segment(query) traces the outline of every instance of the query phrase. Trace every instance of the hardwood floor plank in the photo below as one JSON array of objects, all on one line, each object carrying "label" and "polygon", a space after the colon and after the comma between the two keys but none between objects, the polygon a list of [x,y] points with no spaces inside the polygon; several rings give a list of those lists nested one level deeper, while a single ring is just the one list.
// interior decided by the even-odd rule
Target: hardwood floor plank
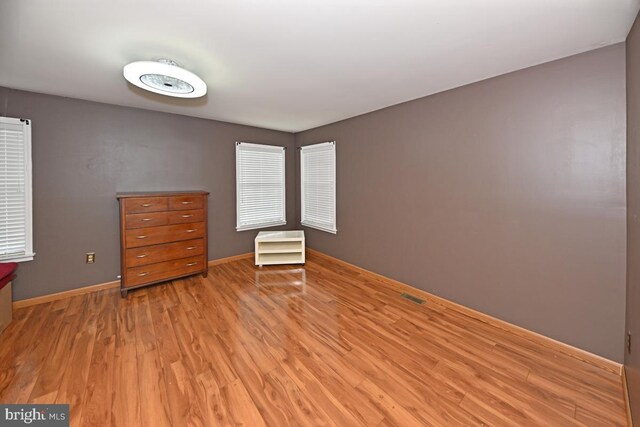
[{"label": "hardwood floor plank", "polygon": [[411,427],[409,426],[432,426],[436,427],[439,425],[425,420],[420,420],[416,418],[408,411],[388,394],[366,378],[357,388],[361,393],[365,396],[384,414],[386,419],[390,421],[392,425]]},{"label": "hardwood floor plank", "polygon": [[601,413],[596,413],[588,409],[578,406],[576,410],[576,419],[581,422],[588,426],[593,427],[602,427],[609,426],[607,427],[618,426],[625,426],[626,422],[616,417],[613,419],[608,416],[602,416]]},{"label": "hardwood floor plank", "polygon": [[225,340],[220,339],[220,342],[228,353],[229,358],[233,364],[233,367],[238,376],[238,380],[244,384],[247,391],[251,397],[262,417],[268,426],[285,425],[292,425],[294,417],[291,409],[286,400],[286,393],[280,388],[266,377],[255,364],[253,360],[243,347],[234,345],[229,346]]},{"label": "hardwood floor plank", "polygon": [[[366,399],[355,388],[366,377],[361,373],[353,369],[347,360],[338,355],[332,355],[328,352],[315,352],[292,339],[288,348],[292,348],[294,355],[327,391],[361,424],[368,426],[377,424],[384,416]],[[281,362],[289,365],[293,356],[287,355],[286,359]]]},{"label": "hardwood floor plank", "polygon": [[521,425],[561,425],[566,426],[581,425],[572,418],[572,414],[568,415],[522,392],[515,387],[511,387],[494,376],[479,369],[475,369],[462,363],[451,362],[447,361],[438,366],[442,373],[456,383],[462,385],[461,389],[467,390],[466,396],[474,396],[496,408],[509,419]]},{"label": "hardwood floor plank", "polygon": [[140,411],[141,426],[157,427],[171,426],[170,407],[167,395],[165,377],[167,374],[161,363],[157,350],[151,350],[137,356],[138,370],[138,388],[141,400]]},{"label": "hardwood floor plank", "polygon": [[265,375],[266,381],[270,383],[273,388],[284,391],[283,400],[288,403],[294,418],[289,421],[291,425],[335,426],[336,425],[324,412],[320,411],[309,396],[299,387],[295,383],[286,373],[282,367],[278,367]]},{"label": "hardwood floor plank", "polygon": [[133,303],[129,300],[122,301],[119,301],[117,306],[116,331],[116,342],[118,347],[125,347],[132,346],[134,349],[136,346],[136,327],[133,309]]},{"label": "hardwood floor plank", "polygon": [[[35,326],[38,322],[37,317],[46,314],[45,310],[31,306],[14,312],[12,321],[2,333],[2,344],[0,347],[0,368],[4,368],[14,364],[16,356],[21,353],[20,344],[32,344],[28,341],[23,339],[17,339],[23,335],[30,333],[35,333],[39,330]],[[1,376],[2,369],[0,369]]]},{"label": "hardwood floor plank", "polygon": [[56,399],[56,403],[68,403],[70,406],[70,426],[79,426],[81,422],[81,417],[84,407],[83,402],[86,390],[87,380],[97,331],[96,327],[97,319],[97,313],[91,307],[89,294],[85,294],[85,298],[88,305],[87,315],[78,327],[78,331],[75,336],[69,354],[66,355],[68,359],[66,369],[61,382],[58,386],[59,390]]},{"label": "hardwood floor plank", "polygon": [[298,388],[303,391],[306,396],[310,396],[319,410],[323,412],[332,423],[341,426],[365,426],[365,424],[361,423],[322,383],[311,371],[294,356],[289,356],[281,366],[288,377],[291,378]]},{"label": "hardwood floor plank", "polygon": [[195,381],[182,361],[176,361],[167,366],[165,365],[163,369],[165,373],[164,377],[171,419],[174,426],[183,426],[204,427],[211,424],[206,423],[205,419],[202,413],[201,406],[198,401],[198,397],[194,387]]},{"label": "hardwood floor plank", "polygon": [[[522,367],[514,361],[463,341],[451,341],[440,334],[428,334],[424,336],[420,332],[417,336],[413,336],[412,341],[417,347],[438,354],[446,362],[463,365],[478,372],[489,373],[507,387],[512,387],[516,389],[525,389],[539,401],[562,413],[573,416],[575,409],[575,404],[552,395],[546,390],[529,387],[527,381],[529,370],[521,371]],[[469,390],[467,385],[458,388],[462,391]],[[441,373],[435,369],[436,374]]]},{"label": "hardwood floor plank", "polygon": [[[172,322],[166,306],[157,298],[150,298],[150,309],[153,326],[155,334],[157,348],[160,355],[163,360],[168,363],[179,361],[182,356]],[[150,289],[156,289],[161,288],[156,286]]]},{"label": "hardwood floor plank", "polygon": [[116,342],[116,348],[114,361],[113,378],[113,388],[111,414],[111,427],[123,427],[136,426],[140,425],[140,410],[141,402],[139,390],[138,371],[137,357],[135,343],[121,346]]},{"label": "hardwood floor plank", "polygon": [[209,367],[205,350],[201,347],[199,334],[195,331],[188,315],[184,310],[182,306],[179,305],[168,309],[171,323],[173,327],[182,358],[190,372],[195,376]]},{"label": "hardwood floor plank", "polygon": [[[576,384],[572,382],[564,382],[562,377],[551,378],[547,378],[535,373],[531,373],[528,378],[527,383],[539,389],[546,391],[550,397],[556,401],[575,402],[575,406],[589,409],[589,412],[604,420],[608,420],[612,425],[621,422],[620,412],[625,410],[624,405],[612,396],[605,395],[598,393],[594,393],[589,389],[585,389],[583,385]],[[591,406],[586,403],[587,397],[592,401],[599,401],[602,405]],[[619,394],[623,394],[622,389]]]},{"label": "hardwood floor plank", "polygon": [[[7,350],[2,356],[0,368],[0,402],[17,403],[26,401],[30,395],[40,372],[47,353],[50,349],[53,343],[64,315],[61,311],[50,312],[50,305],[45,304],[38,310],[29,310],[21,320],[12,329],[13,323],[5,330],[2,336],[3,341],[0,350]],[[36,340],[37,333],[41,333],[45,327],[52,329],[44,340]],[[23,319],[25,323],[21,325]]]},{"label": "hardwood floor plank", "polygon": [[91,301],[98,305],[96,328],[95,344],[89,368],[83,405],[81,425],[90,426],[111,425],[111,410],[113,395],[113,379],[115,356],[117,321],[117,308],[119,301],[119,293],[115,290],[105,292],[104,297],[93,293]]},{"label": "hardwood floor plank", "polygon": [[222,426],[231,425],[231,415],[228,410],[226,402],[224,401],[214,377],[210,371],[204,371],[197,375],[195,379],[194,389],[197,396],[197,401],[201,409],[205,426]]},{"label": "hardwood floor plank", "polygon": [[113,384],[113,380],[115,356],[115,334],[105,338],[97,339],[95,345],[91,362],[89,369],[85,399],[83,403],[82,418],[81,426],[97,426],[111,425],[111,414],[112,400],[114,393]]},{"label": "hardwood floor plank", "polygon": [[[35,400],[44,395],[48,395],[55,391],[62,391],[61,385],[66,375],[68,384],[68,377],[67,370],[70,356],[74,355],[74,348],[77,349],[76,339],[78,336],[83,320],[89,320],[84,318],[76,310],[66,311],[61,310],[52,313],[60,313],[55,317],[62,318],[62,323],[59,330],[55,331],[54,335],[44,335],[44,339],[54,340],[49,344],[42,345],[42,356],[44,360],[40,371],[30,396],[30,400]],[[86,302],[84,295],[71,298],[71,302],[70,306],[79,307],[83,306]],[[83,343],[87,342],[86,335]],[[47,324],[52,320],[50,319]]]},{"label": "hardwood floor plank", "polygon": [[193,313],[192,320],[194,327],[201,331],[200,338],[202,347],[208,355],[210,361],[208,364],[209,369],[215,377],[218,386],[223,386],[235,380],[237,376],[232,364],[220,343],[219,338],[215,333],[213,329],[208,327],[209,325],[206,318],[199,313]]},{"label": "hardwood floor plank", "polygon": [[148,294],[138,293],[132,296],[133,306],[133,314],[136,326],[135,331],[137,355],[142,356],[145,352],[156,350],[156,339],[151,312]]},{"label": "hardwood floor plank", "polygon": [[493,402],[488,402],[480,398],[475,397],[472,393],[467,393],[460,404],[460,408],[469,412],[482,421],[480,425],[495,426],[508,426],[519,427],[525,424],[515,421],[503,412],[499,406],[494,406]]},{"label": "hardwood floor plank", "polygon": [[386,392],[390,393],[396,401],[401,402],[404,408],[410,412],[415,418],[422,420],[426,423],[436,425],[450,425],[459,423],[471,425],[475,425],[477,421],[473,415],[459,409],[459,404],[464,395],[445,381],[440,381],[437,377],[430,373],[426,376],[412,374],[403,370],[386,357],[364,349],[355,349],[349,357],[354,366],[366,373],[365,379]]},{"label": "hardwood floor plank", "polygon": [[245,426],[266,427],[267,425],[259,412],[241,380],[238,379],[222,387],[221,392],[223,400],[227,404],[228,412],[232,421],[232,426]]}]

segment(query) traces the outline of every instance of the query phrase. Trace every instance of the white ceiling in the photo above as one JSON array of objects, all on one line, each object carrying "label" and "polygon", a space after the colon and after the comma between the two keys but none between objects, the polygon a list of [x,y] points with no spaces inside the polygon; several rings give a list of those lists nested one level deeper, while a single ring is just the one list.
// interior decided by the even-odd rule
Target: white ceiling
[{"label": "white ceiling", "polygon": [[[0,0],[0,86],[290,131],[300,131],[501,74],[624,40],[639,8],[640,0],[156,0],[152,1],[134,0]],[[199,100],[176,100],[145,92],[127,84],[122,75],[122,67],[130,61],[171,58],[202,77],[210,87],[207,97]]]}]

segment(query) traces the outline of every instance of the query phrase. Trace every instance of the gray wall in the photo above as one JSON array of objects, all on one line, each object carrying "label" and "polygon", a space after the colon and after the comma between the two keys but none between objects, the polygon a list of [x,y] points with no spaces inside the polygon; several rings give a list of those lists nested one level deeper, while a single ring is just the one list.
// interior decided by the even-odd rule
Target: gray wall
[{"label": "gray wall", "polygon": [[625,353],[625,370],[627,375],[632,413],[635,425],[640,425],[640,261],[640,130],[640,56],[640,17],[635,23],[628,37],[626,46],[627,68],[627,114],[628,120],[627,137],[627,283],[626,320],[626,329],[632,332],[632,353]]},{"label": "gray wall", "polygon": [[621,362],[624,320],[625,272],[625,47],[618,44],[420,99],[297,134],[297,146],[331,140],[337,140],[337,236],[307,228],[307,246],[556,339]]},{"label": "gray wall", "polygon": [[[14,299],[18,300],[114,280],[119,273],[119,231],[116,192],[129,191],[202,189],[211,192],[209,200],[209,259],[215,259],[252,251],[256,231],[235,232],[235,141],[240,140],[287,146],[287,176],[294,177],[294,138],[292,134],[226,123],[0,88],[0,115],[33,119],[34,244],[36,255],[34,261],[21,263],[14,286]],[[296,224],[294,179],[289,179],[287,191],[287,215],[290,227]],[[96,251],[96,263],[88,266],[84,261],[84,253]]]}]

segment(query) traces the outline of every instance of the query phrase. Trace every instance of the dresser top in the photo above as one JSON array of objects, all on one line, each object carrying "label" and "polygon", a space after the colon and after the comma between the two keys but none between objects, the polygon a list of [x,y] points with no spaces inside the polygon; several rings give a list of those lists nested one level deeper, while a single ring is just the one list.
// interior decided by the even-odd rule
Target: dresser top
[{"label": "dresser top", "polygon": [[207,195],[210,193],[206,191],[194,190],[196,191],[161,191],[139,192],[125,192],[117,193],[116,196],[119,199],[125,198],[144,197],[159,197],[172,196],[195,195]]}]

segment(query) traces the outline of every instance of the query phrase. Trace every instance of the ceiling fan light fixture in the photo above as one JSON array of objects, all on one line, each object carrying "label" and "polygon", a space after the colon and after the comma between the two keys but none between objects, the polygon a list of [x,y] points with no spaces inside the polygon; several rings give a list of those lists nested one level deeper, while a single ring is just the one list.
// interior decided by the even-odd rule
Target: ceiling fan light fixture
[{"label": "ceiling fan light fixture", "polygon": [[148,91],[168,96],[183,98],[196,98],[204,96],[207,92],[207,87],[205,82],[195,74],[181,67],[173,61],[164,59],[156,61],[138,61],[130,63],[124,66],[123,73],[125,79],[134,85]]}]

